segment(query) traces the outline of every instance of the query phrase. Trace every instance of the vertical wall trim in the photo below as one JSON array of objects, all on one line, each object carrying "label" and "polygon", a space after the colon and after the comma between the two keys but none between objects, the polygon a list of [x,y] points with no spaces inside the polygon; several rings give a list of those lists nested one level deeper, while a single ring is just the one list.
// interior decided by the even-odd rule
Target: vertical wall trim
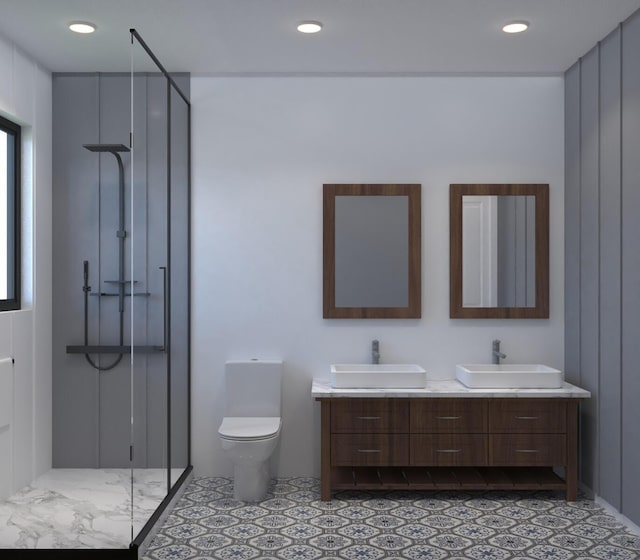
[{"label": "vertical wall trim", "polygon": [[[577,173],[578,177],[578,210],[577,215],[578,247],[577,246],[578,255],[582,255],[582,211],[582,128],[583,114],[582,91],[582,73],[583,56],[578,61],[578,116],[578,169]],[[579,332],[577,353],[578,373],[579,384],[582,385],[582,332],[580,327],[582,320],[582,277],[580,264],[578,267],[578,281],[577,294],[578,304],[577,323]],[[582,461],[580,468],[582,471]],[[582,436],[579,440],[582,441]],[[582,432],[581,425],[580,432]]]},{"label": "vertical wall trim", "polygon": [[[624,186],[623,176],[624,172],[623,143],[623,106],[624,102],[623,87],[623,37],[624,25],[620,22],[619,27],[619,88],[620,93],[619,116],[619,137],[620,141],[619,160],[620,167],[619,178],[620,197],[619,201],[620,205],[620,212],[619,233],[620,237],[619,250],[619,267],[620,309],[619,318],[621,336],[624,330],[624,325],[622,309],[623,305],[623,245],[622,241],[624,216],[623,211]],[[620,393],[619,420],[618,433],[622,436],[623,422],[623,405],[624,407],[623,394],[624,379],[623,372],[623,350],[622,335],[618,341],[619,349]],[[620,511],[624,511],[624,485],[623,481],[624,447],[621,437],[619,470],[620,502]]]},{"label": "vertical wall trim", "polygon": [[[101,285],[101,268],[99,265],[102,261],[101,256],[102,208],[101,210],[102,195],[101,166],[102,158],[98,153],[97,162],[97,229],[97,251],[96,260],[90,270],[97,271],[97,277],[96,281],[99,292]],[[96,466],[101,464],[100,428],[102,420],[101,396],[101,379],[98,371],[92,369],[90,374],[95,376],[96,382],[96,401],[97,417],[95,445],[96,447]],[[101,75],[99,72],[96,76],[96,119],[97,143],[101,142],[101,113],[100,109],[101,105]],[[101,311],[102,307],[101,302],[102,298],[98,297],[95,304],[97,307],[96,319],[97,325],[97,344],[100,344],[101,338],[101,328],[102,322]],[[101,365],[101,354],[97,358],[97,363]]]},{"label": "vertical wall trim", "polygon": [[187,367],[190,369],[187,377],[187,422],[188,430],[187,455],[188,465],[192,465],[191,430],[192,426],[191,421],[191,323],[191,286],[192,240],[191,231],[192,233],[191,204],[192,199],[191,180],[191,108],[191,104],[187,103],[187,124],[188,128],[187,147],[187,215],[188,226],[187,237],[188,241],[187,258],[187,283],[189,287],[187,291]]},{"label": "vertical wall trim", "polygon": [[[601,321],[601,263],[602,240],[601,197],[602,169],[601,161],[602,139],[602,66],[601,41],[598,41],[597,48],[598,101],[597,108],[598,136],[597,157],[597,167],[598,171],[597,180],[597,193],[596,197],[598,212],[598,239],[597,243],[598,261],[598,271],[597,275],[598,291],[598,301],[597,310],[598,324],[600,327]],[[597,460],[595,462],[594,483],[596,495],[600,493],[600,451],[601,389],[602,370],[601,363],[602,356],[601,339],[601,329],[598,327],[597,334],[598,360],[597,367],[597,389],[598,393],[596,405],[596,434],[595,451]]]}]

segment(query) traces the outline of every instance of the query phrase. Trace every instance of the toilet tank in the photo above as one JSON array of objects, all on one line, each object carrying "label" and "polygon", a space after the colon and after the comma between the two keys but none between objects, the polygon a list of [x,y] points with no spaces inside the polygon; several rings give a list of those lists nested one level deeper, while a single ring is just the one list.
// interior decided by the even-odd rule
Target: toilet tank
[{"label": "toilet tank", "polygon": [[281,389],[283,362],[275,360],[247,360],[245,361],[227,361],[225,365],[226,395],[225,416],[232,417],[281,417]]}]

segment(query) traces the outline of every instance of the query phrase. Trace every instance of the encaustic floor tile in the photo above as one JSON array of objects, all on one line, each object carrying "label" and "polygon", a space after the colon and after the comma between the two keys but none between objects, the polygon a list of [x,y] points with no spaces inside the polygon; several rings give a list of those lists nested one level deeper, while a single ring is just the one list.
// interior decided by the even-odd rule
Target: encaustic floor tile
[{"label": "encaustic floor tile", "polygon": [[330,503],[319,501],[319,480],[307,478],[274,479],[267,497],[262,502],[250,504],[234,500],[232,480],[227,478],[195,478],[146,551],[145,560],[247,559],[324,560],[392,560],[399,559],[434,560],[476,559],[481,560],[636,560],[640,559],[640,539],[596,504],[583,498],[573,503],[566,502],[561,494],[550,492],[365,492],[337,492]]}]

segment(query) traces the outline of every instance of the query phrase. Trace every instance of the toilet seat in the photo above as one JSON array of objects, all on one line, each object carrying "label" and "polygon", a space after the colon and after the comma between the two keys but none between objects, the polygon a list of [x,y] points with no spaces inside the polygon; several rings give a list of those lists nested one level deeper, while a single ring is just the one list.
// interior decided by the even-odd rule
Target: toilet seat
[{"label": "toilet seat", "polygon": [[224,417],[218,431],[221,438],[230,440],[243,441],[257,441],[269,439],[278,435],[281,425],[281,417]]}]

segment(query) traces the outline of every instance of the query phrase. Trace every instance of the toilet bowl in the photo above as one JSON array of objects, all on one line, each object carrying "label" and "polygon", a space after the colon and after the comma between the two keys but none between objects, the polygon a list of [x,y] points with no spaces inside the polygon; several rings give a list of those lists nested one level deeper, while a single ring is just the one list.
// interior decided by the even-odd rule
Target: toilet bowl
[{"label": "toilet bowl", "polygon": [[281,429],[281,393],[282,361],[252,360],[243,362],[237,361],[226,363],[225,371],[226,391],[226,408],[224,417],[218,431],[222,447],[233,465],[234,491],[234,499],[253,502],[261,500],[267,492],[270,479],[269,460],[278,443]]},{"label": "toilet bowl", "polygon": [[279,440],[281,424],[280,418],[244,418],[226,417],[218,430],[223,449],[234,465],[234,498],[243,501],[258,501],[262,499],[267,491],[270,479],[269,466],[269,459]]}]

